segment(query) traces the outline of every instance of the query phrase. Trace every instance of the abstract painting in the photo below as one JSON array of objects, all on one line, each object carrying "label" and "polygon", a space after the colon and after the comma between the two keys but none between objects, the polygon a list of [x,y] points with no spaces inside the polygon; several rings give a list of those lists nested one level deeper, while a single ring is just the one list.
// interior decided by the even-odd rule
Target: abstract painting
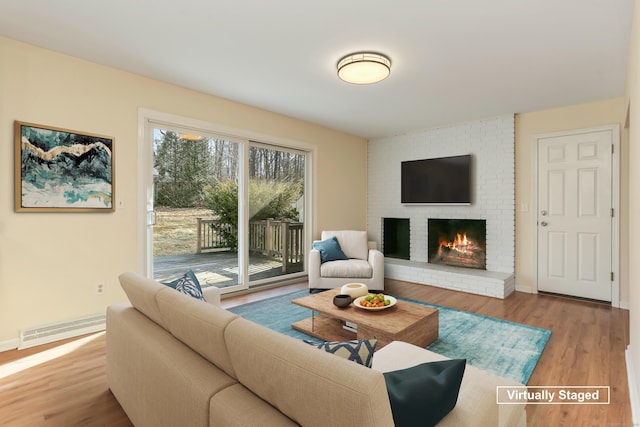
[{"label": "abstract painting", "polygon": [[113,138],[111,137],[16,121],[15,126],[15,211],[23,212],[114,212],[114,189]]}]

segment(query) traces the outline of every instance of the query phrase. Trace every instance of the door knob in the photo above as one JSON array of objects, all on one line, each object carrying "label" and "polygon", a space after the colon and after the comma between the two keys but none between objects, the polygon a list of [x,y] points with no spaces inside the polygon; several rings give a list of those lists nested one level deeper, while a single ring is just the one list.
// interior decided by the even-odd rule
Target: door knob
[{"label": "door knob", "polygon": [[547,211],[546,210],[542,210],[541,213],[542,216],[546,216],[547,215]]},{"label": "door knob", "polygon": [[541,224],[541,226],[545,227],[549,224],[545,221],[543,221],[539,224]]}]

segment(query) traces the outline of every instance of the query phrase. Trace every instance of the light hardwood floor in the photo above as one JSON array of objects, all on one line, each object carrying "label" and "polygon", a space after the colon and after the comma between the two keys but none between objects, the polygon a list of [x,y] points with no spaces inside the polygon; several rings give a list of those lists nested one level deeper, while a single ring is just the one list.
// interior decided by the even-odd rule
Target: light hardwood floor
[{"label": "light hardwood floor", "polygon": [[[530,380],[529,385],[607,385],[611,386],[611,405],[527,405],[528,426],[632,426],[626,375],[624,352],[629,340],[628,311],[612,308],[604,304],[580,301],[554,296],[517,293],[504,300],[474,295],[397,281],[386,280],[386,289],[388,293],[552,330],[552,335]],[[130,426],[131,424],[108,388],[105,369],[105,340],[103,332],[78,339],[74,339],[20,351],[15,350],[0,353],[0,426]],[[226,308],[305,288],[306,282],[224,299],[222,304]]]}]

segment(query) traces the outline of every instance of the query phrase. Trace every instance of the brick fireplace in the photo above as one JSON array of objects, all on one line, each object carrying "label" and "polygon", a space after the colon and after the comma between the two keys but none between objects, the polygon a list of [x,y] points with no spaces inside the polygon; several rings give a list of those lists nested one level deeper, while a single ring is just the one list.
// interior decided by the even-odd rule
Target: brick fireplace
[{"label": "brick fireplace", "polygon": [[[368,147],[368,231],[370,240],[376,240],[383,249],[389,244],[384,236],[386,219],[402,219],[408,226],[408,238],[393,240],[397,250],[400,242],[408,240],[408,247],[400,250],[405,256],[385,256],[385,277],[409,281],[502,298],[515,291],[515,121],[513,115],[509,115],[407,134],[370,140]],[[471,153],[474,161],[472,195],[472,203],[467,206],[443,205],[403,205],[400,201],[400,165],[401,161],[461,155]],[[428,235],[430,219],[455,219],[474,220],[481,219],[485,221],[485,268],[469,268],[461,266],[430,263]]]}]

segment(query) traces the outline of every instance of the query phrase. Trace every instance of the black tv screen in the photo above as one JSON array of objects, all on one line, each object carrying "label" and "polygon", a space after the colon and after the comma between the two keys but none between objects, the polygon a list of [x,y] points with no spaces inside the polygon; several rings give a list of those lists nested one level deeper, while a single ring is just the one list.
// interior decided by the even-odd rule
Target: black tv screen
[{"label": "black tv screen", "polygon": [[406,204],[471,204],[471,155],[456,156],[408,161],[401,162],[401,203]]}]

